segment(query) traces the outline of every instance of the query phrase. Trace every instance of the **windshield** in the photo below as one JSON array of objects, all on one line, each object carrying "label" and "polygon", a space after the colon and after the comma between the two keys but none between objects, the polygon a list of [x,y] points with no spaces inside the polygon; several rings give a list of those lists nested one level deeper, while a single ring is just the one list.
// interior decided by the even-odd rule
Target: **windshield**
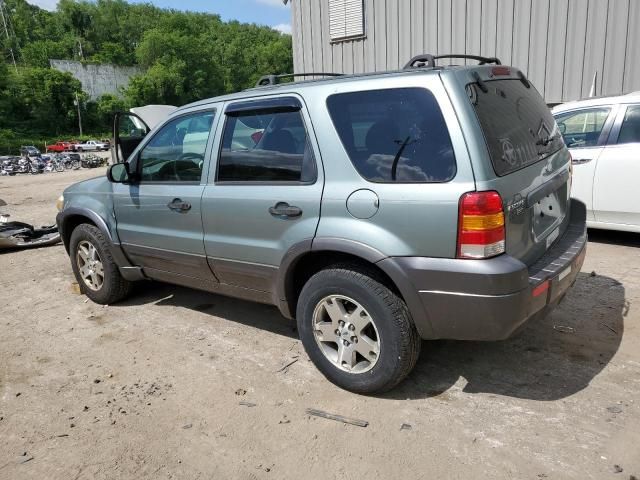
[{"label": "windshield", "polygon": [[544,159],[562,148],[564,144],[556,123],[548,108],[539,94],[532,85],[528,88],[520,79],[504,79],[484,82],[482,86],[476,83],[467,85],[467,92],[473,105],[485,137],[495,172],[499,176],[506,175]]}]

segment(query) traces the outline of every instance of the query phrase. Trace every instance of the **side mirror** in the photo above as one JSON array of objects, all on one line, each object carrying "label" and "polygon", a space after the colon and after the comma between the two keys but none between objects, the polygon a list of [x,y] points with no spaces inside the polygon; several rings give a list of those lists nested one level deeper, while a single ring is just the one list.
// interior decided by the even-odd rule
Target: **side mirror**
[{"label": "side mirror", "polygon": [[107,171],[107,177],[110,182],[115,183],[130,183],[129,165],[126,163],[117,163],[110,166]]}]

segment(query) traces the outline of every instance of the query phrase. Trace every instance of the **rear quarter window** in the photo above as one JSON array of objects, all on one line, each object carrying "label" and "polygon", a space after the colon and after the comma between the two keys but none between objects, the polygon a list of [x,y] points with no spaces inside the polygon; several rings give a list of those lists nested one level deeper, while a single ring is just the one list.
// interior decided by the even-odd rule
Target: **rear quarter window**
[{"label": "rear quarter window", "polygon": [[430,183],[447,182],[455,176],[456,164],[451,139],[440,108],[433,94],[425,88],[400,88],[335,94],[327,98],[327,105],[330,116],[342,143],[352,163],[360,175],[369,181],[383,183]]}]

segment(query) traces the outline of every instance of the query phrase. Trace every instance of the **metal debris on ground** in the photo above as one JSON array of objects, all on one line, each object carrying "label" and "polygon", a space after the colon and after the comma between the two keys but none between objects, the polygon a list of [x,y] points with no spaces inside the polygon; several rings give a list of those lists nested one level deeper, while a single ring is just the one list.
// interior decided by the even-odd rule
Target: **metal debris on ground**
[{"label": "metal debris on ground", "polygon": [[617,335],[618,334],[617,331],[608,325],[604,323],[600,322],[599,323],[599,324],[605,327],[615,334]]},{"label": "metal debris on ground", "polygon": [[412,429],[412,425],[405,423],[403,423],[400,428],[401,432],[403,430],[410,430]]},{"label": "metal debris on ground", "polygon": [[258,405],[257,404],[250,402],[245,401],[241,401],[240,400],[239,405],[250,407],[254,407]]},{"label": "metal debris on ground", "polygon": [[553,329],[562,333],[574,333],[575,331],[576,330],[572,327],[560,325],[554,325]]},{"label": "metal debris on ground", "polygon": [[351,424],[356,426],[365,427],[369,426],[369,422],[367,421],[345,417],[341,415],[333,414],[320,410],[308,408],[306,410],[307,414],[341,422],[348,424]]},{"label": "metal debris on ground", "polygon": [[279,373],[284,371],[288,369],[288,367],[289,367],[298,361],[300,359],[297,357],[293,357],[294,359],[275,372],[275,373]]}]

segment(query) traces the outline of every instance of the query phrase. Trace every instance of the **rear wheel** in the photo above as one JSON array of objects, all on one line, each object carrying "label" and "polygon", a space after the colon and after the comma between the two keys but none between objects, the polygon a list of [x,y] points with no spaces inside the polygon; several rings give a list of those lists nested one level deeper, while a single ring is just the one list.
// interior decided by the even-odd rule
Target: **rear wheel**
[{"label": "rear wheel", "polygon": [[297,318],[299,333],[307,354],[319,370],[333,383],[347,390],[360,393],[384,392],[394,387],[406,377],[414,366],[419,355],[421,341],[404,301],[371,272],[354,267],[345,266],[323,270],[311,277],[301,292],[297,309]]},{"label": "rear wheel", "polygon": [[122,278],[111,254],[108,243],[101,231],[93,225],[87,224],[81,224],[73,230],[70,242],[70,254],[73,272],[82,292],[93,301],[100,304],[111,304],[123,299],[130,293],[131,283]]}]

